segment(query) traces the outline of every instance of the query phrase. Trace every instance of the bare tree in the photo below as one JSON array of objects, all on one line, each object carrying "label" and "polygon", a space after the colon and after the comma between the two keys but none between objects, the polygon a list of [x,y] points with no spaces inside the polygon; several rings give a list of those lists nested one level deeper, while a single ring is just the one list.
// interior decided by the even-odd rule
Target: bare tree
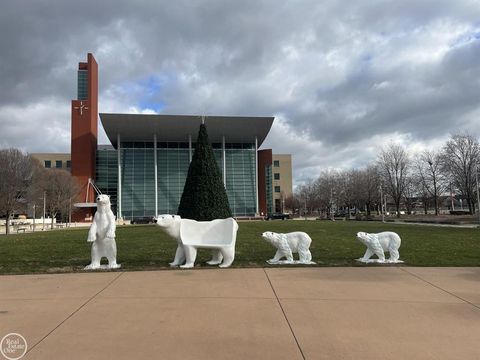
[{"label": "bare tree", "polygon": [[26,200],[33,211],[32,218],[33,216],[33,229],[35,232],[36,224],[35,220],[36,218],[36,210],[39,205],[43,204],[44,197],[44,191],[47,173],[48,170],[43,167],[39,160],[32,158],[32,180],[30,185],[26,194]]},{"label": "bare tree", "polygon": [[400,217],[400,205],[405,193],[410,165],[410,159],[405,149],[401,146],[392,143],[387,147],[381,150],[377,161],[379,172],[380,174],[387,193],[393,200],[395,204],[397,215],[397,217]]},{"label": "bare tree", "polygon": [[298,196],[297,194],[292,194],[285,198],[285,208],[291,210],[294,215],[298,209],[299,210],[300,210],[302,206],[301,204],[301,200]]},{"label": "bare tree", "polygon": [[327,216],[330,216],[333,220],[334,216],[334,210],[335,206],[339,204],[339,195],[341,192],[341,190],[338,172],[331,170],[322,171],[319,177],[315,182],[315,191],[317,195],[319,209]]},{"label": "bare tree", "polygon": [[475,185],[475,174],[476,168],[480,162],[480,146],[478,140],[472,136],[467,134],[454,134],[447,142],[443,148],[441,158],[441,168],[462,196],[466,198],[470,213],[473,214],[475,211],[475,196],[476,192]]},{"label": "bare tree", "polygon": [[378,170],[376,166],[372,164],[367,167],[359,172],[359,183],[356,189],[357,196],[360,205],[364,205],[368,216],[370,216],[373,205],[380,203],[379,193],[380,183],[379,174]]},{"label": "bare tree", "polygon": [[426,150],[416,160],[416,168],[418,175],[418,179],[421,183],[422,189],[427,191],[433,199],[435,211],[435,215],[439,215],[439,197],[445,188],[444,177],[442,171],[442,154],[438,152]]},{"label": "bare tree", "polygon": [[54,218],[61,212],[64,216],[71,208],[71,204],[76,198],[79,191],[79,186],[75,178],[68,172],[64,170],[51,169],[51,170],[46,171],[46,175],[44,185],[44,191],[46,191],[46,200],[47,198],[46,206],[51,218],[51,226],[53,230]]},{"label": "bare tree", "polygon": [[30,156],[17,149],[12,148],[0,150],[0,210],[6,217],[6,234],[10,234],[10,217],[15,211],[25,207],[26,202],[25,198],[31,182],[32,174],[32,160]]}]

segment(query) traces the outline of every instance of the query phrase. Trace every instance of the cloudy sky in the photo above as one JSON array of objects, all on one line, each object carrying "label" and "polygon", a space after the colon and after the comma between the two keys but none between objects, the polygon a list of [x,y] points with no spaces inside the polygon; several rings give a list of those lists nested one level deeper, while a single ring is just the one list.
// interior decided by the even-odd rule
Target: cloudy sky
[{"label": "cloudy sky", "polygon": [[[359,167],[375,159],[378,149],[392,141],[402,143],[412,151],[441,146],[451,133],[462,132],[480,136],[480,2],[476,0],[360,0],[356,1],[200,0],[151,1],[113,0],[71,2],[58,0],[8,0],[3,2],[0,14],[0,147],[18,147],[30,152],[68,152],[70,147],[70,100],[76,97],[76,69],[79,61],[85,61],[87,52],[92,52],[99,63],[99,112],[117,112],[275,116],[275,122],[263,148],[273,147],[275,153],[292,153],[295,184],[317,177],[321,169]],[[100,143],[108,143],[105,134],[100,133]]]}]

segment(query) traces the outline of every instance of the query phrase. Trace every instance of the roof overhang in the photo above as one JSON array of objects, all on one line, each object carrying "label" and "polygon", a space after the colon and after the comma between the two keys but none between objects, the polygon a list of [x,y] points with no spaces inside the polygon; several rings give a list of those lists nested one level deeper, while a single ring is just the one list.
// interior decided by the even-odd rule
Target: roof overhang
[{"label": "roof overhang", "polygon": [[[201,116],[187,115],[141,114],[124,114],[100,113],[101,122],[108,137],[113,146],[117,149],[117,136],[120,135],[121,141],[152,141],[155,134],[158,142],[174,141],[179,142],[188,142],[190,136],[195,142],[201,122]],[[221,142],[224,136],[227,143],[253,143],[257,139],[259,148],[265,139],[273,123],[274,117],[215,116],[205,116],[205,123],[207,127],[210,142]]]}]

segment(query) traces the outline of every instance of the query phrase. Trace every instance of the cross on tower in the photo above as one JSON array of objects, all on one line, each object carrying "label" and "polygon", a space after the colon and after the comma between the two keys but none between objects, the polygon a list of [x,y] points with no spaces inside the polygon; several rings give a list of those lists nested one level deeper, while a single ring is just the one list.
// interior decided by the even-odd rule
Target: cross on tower
[{"label": "cross on tower", "polygon": [[76,107],[74,107],[74,109],[78,109],[81,117],[83,114],[83,109],[88,110],[88,107],[83,104],[83,101],[81,101],[80,104],[80,106]]}]

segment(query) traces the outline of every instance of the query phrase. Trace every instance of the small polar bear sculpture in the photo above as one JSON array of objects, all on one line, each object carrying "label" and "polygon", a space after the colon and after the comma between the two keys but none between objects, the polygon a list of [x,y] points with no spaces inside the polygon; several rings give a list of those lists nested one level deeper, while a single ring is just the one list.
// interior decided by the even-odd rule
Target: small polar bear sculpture
[{"label": "small polar bear sculpture", "polygon": [[[277,251],[272,259],[266,261],[271,264],[315,264],[315,262],[311,261],[312,257],[309,247],[310,247],[312,240],[308,234],[304,232],[276,233],[274,232],[264,232],[261,237],[278,249]],[[299,261],[294,261],[292,253],[299,253]],[[280,260],[285,256],[286,260]]]},{"label": "small polar bear sculpture", "polygon": [[[115,217],[111,209],[110,199],[108,195],[101,194],[96,198],[97,209],[91,226],[89,230],[87,241],[92,242],[91,255],[91,263],[83,269],[85,270],[104,269],[115,269],[120,268],[121,265],[117,264],[116,259],[117,251],[115,239],[115,234],[116,226]],[[106,257],[108,261],[108,266],[102,266],[100,264],[102,257]]]},{"label": "small polar bear sculpture", "polygon": [[[375,234],[372,234],[364,232],[357,232],[357,239],[367,247],[367,249],[363,257],[356,260],[365,263],[370,263],[374,262],[379,263],[403,263],[403,261],[399,260],[399,250],[401,243],[401,238],[396,232],[383,232]],[[390,252],[390,258],[386,260],[384,252]],[[377,255],[378,259],[370,259],[373,255]]]},{"label": "small polar bear sculpture", "polygon": [[155,220],[156,224],[172,238],[177,241],[177,247],[174,261],[169,264],[173,267],[178,266],[182,268],[193,268],[196,257],[198,248],[211,248],[213,255],[211,260],[206,263],[210,265],[219,265],[219,267],[224,268],[231,266],[235,256],[235,252],[236,236],[238,228],[237,222],[232,218],[222,219],[218,219],[210,221],[198,221],[187,219],[183,219],[177,215],[167,215],[159,215]]}]

